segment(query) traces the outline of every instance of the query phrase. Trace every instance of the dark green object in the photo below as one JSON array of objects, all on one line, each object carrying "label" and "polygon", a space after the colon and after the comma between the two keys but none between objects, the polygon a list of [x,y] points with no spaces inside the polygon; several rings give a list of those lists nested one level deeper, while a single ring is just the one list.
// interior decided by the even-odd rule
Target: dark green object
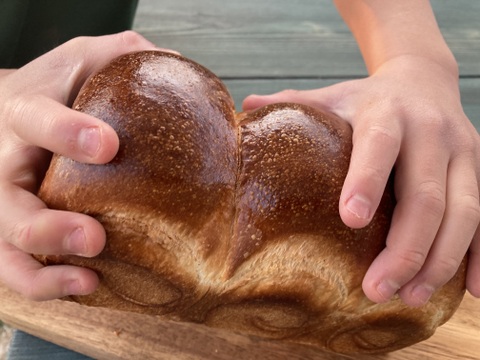
[{"label": "dark green object", "polygon": [[75,37],[84,35],[95,36],[120,32],[131,28],[138,0],[0,0],[0,68],[17,68],[57,46]]}]

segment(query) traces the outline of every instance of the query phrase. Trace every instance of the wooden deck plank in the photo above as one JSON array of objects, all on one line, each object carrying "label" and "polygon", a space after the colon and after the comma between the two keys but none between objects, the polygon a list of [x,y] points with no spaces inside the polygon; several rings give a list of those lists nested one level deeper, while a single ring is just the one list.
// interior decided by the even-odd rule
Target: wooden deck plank
[{"label": "wooden deck plank", "polygon": [[[244,0],[240,2],[228,2],[228,7],[223,0],[161,0],[141,0],[134,28],[160,46],[173,48],[203,64],[220,76],[237,77],[315,77],[328,78],[338,76],[364,76],[366,72],[356,44],[347,28],[340,18],[330,0],[265,0],[261,2],[254,0]],[[480,75],[480,32],[477,16],[480,12],[480,2],[468,0],[431,0],[445,38],[458,59],[462,76]]]},{"label": "wooden deck plank", "polygon": [[[345,79],[366,76],[365,68],[356,44],[330,0],[277,0],[230,2],[227,7],[222,0],[205,0],[200,2],[195,0],[141,0],[134,27],[159,46],[174,48],[207,67],[225,80],[236,102],[239,111],[244,97],[253,92],[265,94],[282,90],[286,88],[305,89],[327,86]],[[480,129],[480,26],[476,15],[480,12],[480,1],[462,0],[454,2],[447,0],[432,0],[432,5],[443,33],[458,60],[462,77],[461,82],[462,99],[465,111],[473,123]]]}]

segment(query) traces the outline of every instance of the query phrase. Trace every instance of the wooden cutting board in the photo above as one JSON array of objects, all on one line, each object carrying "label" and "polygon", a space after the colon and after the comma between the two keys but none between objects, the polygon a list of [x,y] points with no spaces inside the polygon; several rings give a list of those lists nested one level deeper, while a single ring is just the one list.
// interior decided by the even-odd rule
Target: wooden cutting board
[{"label": "wooden cutting board", "polygon": [[443,326],[428,340],[408,348],[384,355],[371,355],[348,357],[320,352],[309,347],[289,345],[209,328],[201,325],[163,321],[155,317],[98,308],[83,307],[77,304],[58,300],[46,302],[31,302],[0,285],[0,319],[9,325],[23,330],[39,337],[98,359],[179,359],[183,360],[222,359],[248,360],[252,359],[271,360],[320,359],[335,360],[354,359],[423,360],[480,359],[480,302],[469,295],[466,296],[460,308],[451,320]]}]

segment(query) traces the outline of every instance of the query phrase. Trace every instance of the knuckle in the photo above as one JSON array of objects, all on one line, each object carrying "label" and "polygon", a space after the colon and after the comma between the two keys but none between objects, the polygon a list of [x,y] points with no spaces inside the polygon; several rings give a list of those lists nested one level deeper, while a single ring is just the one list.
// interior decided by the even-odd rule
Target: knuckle
[{"label": "knuckle", "polygon": [[435,180],[429,180],[425,181],[418,185],[417,189],[413,197],[413,201],[418,207],[427,212],[429,212],[439,217],[442,217],[445,211],[446,205],[446,197],[445,190],[439,182]]},{"label": "knuckle", "polygon": [[279,92],[278,95],[281,99],[284,99],[281,101],[296,101],[295,99],[299,98],[301,93],[301,91],[300,90],[290,89],[286,89]]},{"label": "knuckle", "polygon": [[62,59],[58,63],[64,64],[70,60],[68,59],[72,59],[72,53],[76,53],[80,51],[81,55],[82,54],[86,53],[88,49],[90,49],[92,45],[92,41],[95,41],[95,37],[89,36],[77,36],[67,41],[53,50],[52,53],[56,53],[58,59]]},{"label": "knuckle", "polygon": [[34,250],[32,248],[33,239],[32,232],[32,226],[30,225],[18,224],[13,232],[12,242],[15,246],[24,251]]},{"label": "knuckle", "polygon": [[379,184],[384,184],[386,183],[390,173],[390,169],[386,168],[379,167],[373,166],[369,164],[365,164],[361,169],[361,172],[364,178],[369,179],[368,181],[371,183],[381,185]]},{"label": "knuckle", "polygon": [[300,93],[302,91],[295,89],[287,89],[283,90],[279,93],[286,95],[296,95]]},{"label": "knuckle", "polygon": [[85,46],[88,41],[89,37],[87,36],[77,36],[79,37],[75,37],[69,40],[59,47],[57,48],[75,48],[79,46]]},{"label": "knuckle", "polygon": [[400,148],[401,142],[400,137],[394,127],[389,127],[379,124],[374,124],[366,128],[366,133],[356,135],[361,137],[365,141],[381,144],[386,147],[397,150]]},{"label": "knuckle", "polygon": [[429,110],[423,117],[422,122],[422,126],[430,133],[438,134],[444,132],[452,130],[449,122],[448,122],[446,117],[442,113],[438,113],[435,111]]},{"label": "knuckle", "polygon": [[[64,74],[67,79],[73,77],[83,65],[83,55],[85,54],[85,50],[89,47],[88,37],[83,36],[72,39],[52,50],[51,52],[47,54],[46,61],[46,70],[57,72],[57,78],[60,74]],[[79,54],[82,56],[72,56],[72,54]]]},{"label": "knuckle", "polygon": [[478,197],[474,195],[464,194],[460,200],[457,206],[457,210],[461,214],[462,218],[470,221],[477,224],[480,222],[480,205]]},{"label": "knuckle", "polygon": [[[46,98],[39,94],[28,94],[17,98],[16,104],[12,104],[11,115],[12,127],[18,136],[29,142],[37,142],[43,139],[44,136],[48,136],[56,129],[58,125],[65,122],[65,119],[61,119],[61,114],[53,109],[46,111],[42,108],[48,102],[45,102]],[[64,140],[61,138],[57,138],[57,140]],[[32,121],[33,118],[37,121]]]},{"label": "knuckle", "polygon": [[[70,52],[75,49],[84,49],[86,50],[90,48],[92,44],[92,41],[96,41],[96,37],[86,36],[78,36],[66,42],[53,51],[59,51],[62,53],[68,54]],[[145,42],[145,38],[138,33],[132,30],[127,30],[117,34],[113,35],[110,39],[114,41],[120,42],[124,45],[130,46],[134,46]]]},{"label": "knuckle", "polygon": [[15,133],[23,118],[28,118],[28,108],[29,102],[25,95],[17,96],[7,97],[4,101],[2,105],[1,117],[5,121],[10,124],[10,127]]},{"label": "knuckle", "polygon": [[427,255],[420,250],[412,249],[405,249],[400,251],[396,251],[396,256],[398,260],[402,263],[404,269],[408,270],[412,275],[418,273],[423,266],[425,262]]},{"label": "knuckle", "polygon": [[128,31],[125,31],[120,34],[121,38],[121,41],[128,47],[134,47],[134,46],[142,43],[145,41],[143,36],[136,32],[131,30],[126,30]]},{"label": "knuckle", "polygon": [[443,281],[439,286],[443,285],[445,283],[453,277],[457,271],[461,263],[461,259],[457,259],[448,255],[447,257],[442,257],[438,259],[435,263],[435,272],[440,275]]}]

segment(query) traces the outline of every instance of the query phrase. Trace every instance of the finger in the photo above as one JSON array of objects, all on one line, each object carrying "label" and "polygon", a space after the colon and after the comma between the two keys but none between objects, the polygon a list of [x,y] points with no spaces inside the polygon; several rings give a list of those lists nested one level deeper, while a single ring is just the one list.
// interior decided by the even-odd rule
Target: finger
[{"label": "finger", "polygon": [[0,268],[0,280],[6,284],[9,288],[32,300],[48,300],[60,298],[69,295],[85,295],[93,292],[98,285],[98,278],[96,274],[89,269],[71,266],[50,266],[44,267],[32,257],[18,249],[12,245],[0,239],[0,256],[2,259],[2,265]]},{"label": "finger", "polygon": [[55,153],[60,154],[81,162],[94,163],[104,163],[110,161],[115,155],[118,150],[119,142],[118,137],[112,127],[102,121],[93,117],[68,108],[50,98],[40,95],[27,95],[17,98],[15,106],[10,108],[9,112],[4,115],[10,120],[10,126],[14,133],[26,143],[43,148]]},{"label": "finger", "polygon": [[468,266],[467,273],[466,284],[467,288],[471,295],[480,298],[480,227],[477,229],[469,250]]},{"label": "finger", "polygon": [[339,212],[344,223],[351,228],[360,228],[366,226],[371,220],[379,204],[394,165],[399,153],[401,141],[401,130],[397,123],[388,118],[388,114],[370,112],[364,114],[361,118],[355,119],[355,125],[352,139],[353,145],[349,169],[343,186],[339,204]]},{"label": "finger", "polygon": [[473,157],[464,157],[453,159],[449,166],[448,174],[446,210],[441,225],[427,259],[421,270],[410,282],[403,286],[399,294],[403,301],[410,306],[420,306],[426,304],[434,292],[450,280],[456,273],[468,249],[479,223],[480,217],[480,210],[478,188]]},{"label": "finger", "polygon": [[330,103],[332,102],[334,87],[327,87],[327,88],[311,90],[294,90],[288,89],[274,94],[266,95],[251,95],[245,98],[242,105],[243,110],[247,111],[256,109],[268,105],[278,103],[296,103],[314,107],[326,110],[330,110]]},{"label": "finger", "polygon": [[55,254],[72,254],[89,257],[99,255],[105,244],[105,231],[100,223],[87,215],[64,211],[58,211],[47,209],[41,200],[33,194],[11,185],[1,185],[0,190],[0,202],[3,214],[0,220],[0,237],[24,251],[30,253],[50,255]]},{"label": "finger", "polygon": [[437,144],[430,144],[427,138],[419,139],[420,134],[415,134],[410,138],[413,143],[420,144],[416,147],[405,144],[397,164],[396,173],[396,191],[397,201],[386,243],[386,247],[373,262],[366,274],[363,283],[364,292],[373,302],[387,302],[401,287],[412,279],[422,267],[438,231],[445,211],[446,193],[446,179],[448,159],[448,153],[437,150],[443,148]]},{"label": "finger", "polygon": [[83,162],[102,163],[111,160],[118,150],[118,138],[115,132],[110,126],[98,119],[72,110],[63,105],[72,101],[79,88],[90,74],[98,70],[115,57],[127,52],[136,50],[157,49],[154,45],[136,33],[126,32],[124,33],[95,38],[77,38],[55,49],[25,66],[15,73],[15,84],[10,90],[11,100],[4,104],[1,115],[18,137],[29,144],[38,146]]}]

